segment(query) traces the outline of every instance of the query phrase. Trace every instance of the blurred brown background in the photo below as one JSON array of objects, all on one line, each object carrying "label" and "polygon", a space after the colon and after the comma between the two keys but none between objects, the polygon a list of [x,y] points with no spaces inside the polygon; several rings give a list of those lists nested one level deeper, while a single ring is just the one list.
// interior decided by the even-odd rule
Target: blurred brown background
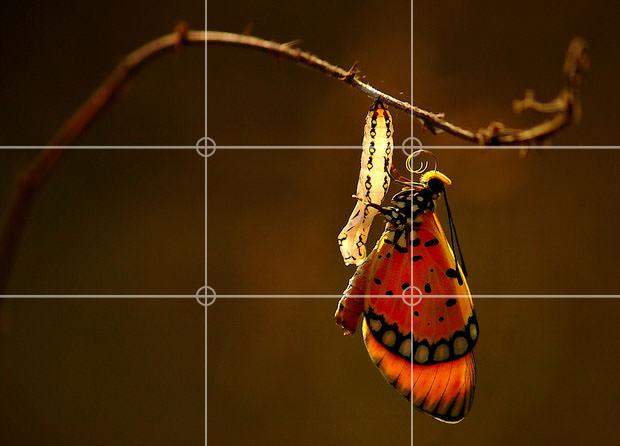
[{"label": "blurred brown background", "polygon": [[[209,444],[406,445],[409,441],[409,405],[382,380],[368,359],[360,336],[344,339],[332,320],[337,299],[218,300],[208,311],[209,393]],[[620,218],[619,151],[538,151],[521,160],[515,151],[485,150],[436,151],[441,169],[453,179],[450,200],[468,266],[472,291],[482,294],[563,294],[620,293],[617,228]],[[513,116],[510,102],[532,87],[542,99],[554,97],[560,87],[564,53],[571,36],[580,35],[590,42],[592,66],[583,91],[583,121],[554,138],[552,143],[584,145],[620,144],[616,109],[620,98],[617,42],[618,8],[608,2],[555,2],[545,1],[496,2],[486,1],[415,2],[414,17],[414,101],[474,130],[495,119],[515,127],[536,121],[537,116]],[[482,336],[477,348],[478,387],[473,411],[463,423],[449,427],[416,412],[413,438],[416,445],[480,444],[489,445],[604,444],[616,438],[620,334],[616,332],[620,300],[534,300],[499,298],[476,301]],[[339,294],[354,271],[343,265],[335,238],[352,210],[359,158],[358,150],[220,150],[208,160],[208,283],[220,294]],[[371,99],[316,72],[247,49],[208,48],[208,134],[220,145],[360,145],[363,121]],[[357,60],[372,84],[395,95],[409,96],[409,2],[348,1],[276,2],[264,0],[209,4],[209,29],[242,32],[250,23],[255,35],[283,42],[301,38],[302,47],[346,68]],[[394,113],[397,143],[408,137],[409,117]],[[452,137],[416,134],[427,144],[462,144]]]},{"label": "blurred brown background", "polygon": [[[41,300],[7,299],[0,305],[0,444],[5,445],[135,445],[204,444],[204,310],[193,299],[177,300],[79,299]],[[38,197],[21,244],[8,292],[23,294],[191,294],[202,285],[204,270],[204,162],[193,150],[69,151]],[[159,1],[70,1],[57,2],[1,2],[0,7],[0,145],[43,145],[70,114],[84,100],[125,54],[151,39],[170,32],[179,20],[186,20],[193,28],[204,29],[204,4],[201,0]],[[204,50],[198,46],[163,55],[134,77],[118,98],[75,144],[86,145],[192,145],[204,134]],[[0,215],[4,211],[17,174],[32,158],[36,151],[4,149],[0,151]]]}]

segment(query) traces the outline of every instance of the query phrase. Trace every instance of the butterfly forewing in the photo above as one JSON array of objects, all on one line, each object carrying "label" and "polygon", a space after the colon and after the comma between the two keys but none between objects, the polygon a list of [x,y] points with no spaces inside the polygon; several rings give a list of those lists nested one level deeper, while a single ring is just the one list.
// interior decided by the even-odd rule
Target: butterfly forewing
[{"label": "butterfly forewing", "polygon": [[472,350],[478,336],[478,328],[468,286],[434,212],[429,211],[419,215],[417,229],[409,232],[400,232],[389,225],[375,248],[353,277],[337,312],[337,321],[352,333],[359,319],[353,316],[360,311],[364,312],[363,335],[369,355],[388,381],[417,407],[442,421],[458,422],[466,415],[472,405],[475,382],[475,365]]}]

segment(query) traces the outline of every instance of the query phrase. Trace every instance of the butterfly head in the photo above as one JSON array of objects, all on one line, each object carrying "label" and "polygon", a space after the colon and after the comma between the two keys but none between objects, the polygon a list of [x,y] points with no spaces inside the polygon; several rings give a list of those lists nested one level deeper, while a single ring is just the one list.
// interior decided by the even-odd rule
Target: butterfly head
[{"label": "butterfly head", "polygon": [[451,180],[447,176],[440,172],[436,170],[432,170],[423,174],[420,180],[421,183],[435,194],[443,193],[446,185],[451,185]]}]

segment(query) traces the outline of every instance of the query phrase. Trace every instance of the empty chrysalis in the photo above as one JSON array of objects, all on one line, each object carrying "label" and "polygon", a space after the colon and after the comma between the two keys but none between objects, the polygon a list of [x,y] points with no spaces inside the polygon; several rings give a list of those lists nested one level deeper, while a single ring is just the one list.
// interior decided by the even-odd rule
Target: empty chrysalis
[{"label": "empty chrysalis", "polygon": [[360,265],[366,258],[366,243],[369,229],[374,218],[378,211],[368,205],[369,203],[380,204],[388,190],[390,185],[390,175],[393,147],[393,128],[391,115],[381,101],[377,99],[371,107],[367,115],[364,130],[363,145],[360,170],[356,196],[358,200],[348,221],[338,236],[340,250],[346,265]]}]

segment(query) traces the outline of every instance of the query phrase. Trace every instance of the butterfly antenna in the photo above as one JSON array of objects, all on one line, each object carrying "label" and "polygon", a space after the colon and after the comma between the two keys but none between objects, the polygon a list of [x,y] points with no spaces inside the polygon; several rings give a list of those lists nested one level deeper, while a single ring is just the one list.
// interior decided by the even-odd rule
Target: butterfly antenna
[{"label": "butterfly antenna", "polygon": [[[467,277],[467,270],[464,259],[461,247],[459,242],[455,224],[454,223],[447,196],[447,193],[444,189],[444,200],[446,207],[448,219],[448,223],[450,230],[451,246],[452,244],[453,251],[456,251],[460,260],[462,270],[465,277]],[[458,272],[459,266],[456,255],[455,256],[456,271]],[[456,246],[456,250],[454,249]]]},{"label": "butterfly antenna", "polygon": [[428,170],[429,164],[430,164],[428,160],[423,160],[419,161],[419,166],[414,169],[413,165],[414,159],[423,155],[427,155],[433,160],[434,166],[433,170],[437,170],[437,159],[434,154],[430,151],[425,149],[419,149],[408,155],[406,162],[406,166],[408,171],[415,174],[421,174]]}]

